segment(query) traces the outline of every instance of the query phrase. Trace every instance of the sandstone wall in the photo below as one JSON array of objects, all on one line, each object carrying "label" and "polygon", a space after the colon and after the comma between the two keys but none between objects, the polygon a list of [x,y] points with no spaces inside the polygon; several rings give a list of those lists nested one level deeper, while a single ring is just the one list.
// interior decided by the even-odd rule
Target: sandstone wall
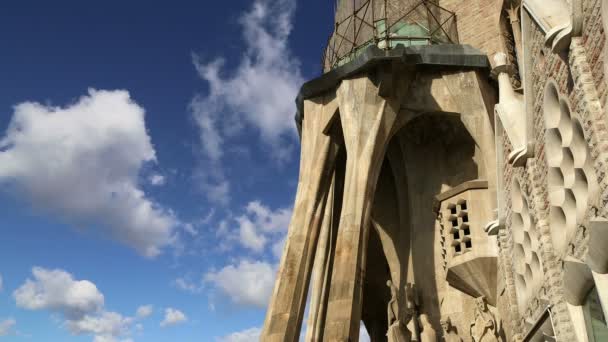
[{"label": "sandstone wall", "polygon": [[479,49],[491,56],[500,51],[504,51],[504,47],[500,27],[500,17],[502,8],[503,0],[440,0],[439,5],[448,10],[456,13],[459,41],[462,44],[469,44],[474,47]]},{"label": "sandstone wall", "polygon": [[[599,0],[586,0],[584,4],[584,27],[582,37],[573,39],[569,50],[559,54],[552,53],[544,44],[544,32],[531,21],[532,39],[527,44],[534,61],[532,70],[527,70],[525,77],[532,78],[532,89],[527,89],[527,96],[532,96],[533,108],[527,115],[534,115],[535,156],[527,161],[524,167],[514,168],[505,161],[502,179],[506,209],[506,228],[501,233],[501,266],[505,271],[505,294],[512,307],[510,323],[516,332],[523,333],[529,328],[524,322],[533,322],[540,314],[547,303],[551,303],[556,334],[559,341],[572,341],[576,339],[564,297],[562,261],[567,255],[584,260],[587,252],[588,236],[585,231],[597,205],[600,217],[608,214],[608,208],[600,204],[608,202],[608,178],[604,177],[608,162],[608,132],[606,128],[606,116],[602,107],[606,100],[606,87],[604,79],[604,52],[605,36],[602,26]],[[584,218],[577,222],[576,232],[567,242],[568,247],[564,250],[555,249],[550,229],[558,229],[551,225],[548,184],[549,170],[547,159],[550,153],[546,144],[546,131],[544,99],[545,89],[552,81],[556,84],[559,95],[568,105],[573,117],[581,122],[585,141],[588,147],[598,185],[596,195],[589,199]],[[513,234],[514,219],[513,186],[516,182],[520,184],[523,193],[528,199],[531,216],[539,235],[540,245],[538,249],[543,271],[543,284],[528,301],[521,302],[522,293],[518,289],[513,255],[516,244]],[[504,135],[500,143],[505,157],[513,149]]]}]

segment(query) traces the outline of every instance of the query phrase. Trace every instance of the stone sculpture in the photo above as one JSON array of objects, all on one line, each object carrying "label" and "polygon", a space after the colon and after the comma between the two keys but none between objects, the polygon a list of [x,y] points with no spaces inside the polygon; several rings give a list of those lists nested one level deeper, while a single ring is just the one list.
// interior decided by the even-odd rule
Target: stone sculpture
[{"label": "stone sculpture", "polygon": [[398,309],[399,305],[397,296],[398,288],[393,284],[391,280],[388,280],[386,284],[389,288],[391,293],[391,298],[388,304],[387,312],[388,320],[388,325],[389,329],[394,322],[398,320]]},{"label": "stone sculpture", "polygon": [[418,300],[417,291],[414,284],[408,282],[405,287],[405,292],[406,306],[405,311],[409,319],[404,321],[412,337],[411,338],[412,341],[420,341],[420,333],[418,323]]},{"label": "stone sculpture", "polygon": [[391,293],[391,298],[388,304],[387,311],[388,324],[387,337],[388,342],[410,342],[409,334],[402,323],[399,313],[398,288],[393,284],[391,280],[388,280],[386,284],[390,289]]},{"label": "stone sculpture", "polygon": [[436,332],[432,326],[429,320],[428,315],[424,314],[420,314],[420,326],[422,330],[420,336],[420,341],[423,342],[435,342],[437,341],[437,337]]},{"label": "stone sculpture", "polygon": [[474,319],[470,326],[470,333],[474,342],[502,342],[504,341],[500,334],[501,328],[501,323],[494,309],[488,306],[485,297],[482,296],[476,299],[476,305]]},{"label": "stone sculpture", "polygon": [[450,317],[445,318],[440,321],[441,324],[443,337],[446,342],[461,342],[463,341],[461,337],[455,332],[452,326]]}]

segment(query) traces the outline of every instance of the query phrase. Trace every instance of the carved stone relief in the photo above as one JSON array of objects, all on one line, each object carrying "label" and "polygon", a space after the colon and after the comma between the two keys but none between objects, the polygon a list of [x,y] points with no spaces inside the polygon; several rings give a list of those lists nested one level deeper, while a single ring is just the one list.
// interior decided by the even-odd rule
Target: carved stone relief
[{"label": "carved stone relief", "polygon": [[504,342],[505,340],[501,335],[502,323],[497,314],[496,309],[489,306],[488,305],[484,297],[480,297],[476,299],[474,319],[470,326],[470,333],[474,342]]}]

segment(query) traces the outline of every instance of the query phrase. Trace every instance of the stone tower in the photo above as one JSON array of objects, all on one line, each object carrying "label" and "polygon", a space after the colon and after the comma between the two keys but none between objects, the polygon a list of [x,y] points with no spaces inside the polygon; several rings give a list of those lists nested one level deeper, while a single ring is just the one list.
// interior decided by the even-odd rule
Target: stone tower
[{"label": "stone tower", "polygon": [[[306,320],[305,341],[358,341],[361,321],[374,341],[599,341],[608,335],[604,310],[608,305],[608,184],[606,174],[608,138],[604,105],[607,87],[604,83],[604,29],[598,0],[337,0],[334,31],[323,54],[323,74],[301,86],[296,120],[302,140],[299,182],[288,236],[261,337],[261,341],[299,341]],[[308,297],[308,317],[303,317]]]}]

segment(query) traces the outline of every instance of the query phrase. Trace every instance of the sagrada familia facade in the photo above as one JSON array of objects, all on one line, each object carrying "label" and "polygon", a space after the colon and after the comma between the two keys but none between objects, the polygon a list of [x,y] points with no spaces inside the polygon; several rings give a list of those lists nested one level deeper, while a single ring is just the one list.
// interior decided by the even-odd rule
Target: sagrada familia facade
[{"label": "sagrada familia facade", "polygon": [[356,342],[362,323],[373,341],[560,341],[567,342],[608,341],[608,118],[607,89],[608,51],[604,41],[608,23],[608,0],[337,0],[334,30],[323,53],[323,75],[304,84],[298,96],[296,122],[301,136],[301,165],[293,215],[261,338],[263,342],[327,341]]}]

